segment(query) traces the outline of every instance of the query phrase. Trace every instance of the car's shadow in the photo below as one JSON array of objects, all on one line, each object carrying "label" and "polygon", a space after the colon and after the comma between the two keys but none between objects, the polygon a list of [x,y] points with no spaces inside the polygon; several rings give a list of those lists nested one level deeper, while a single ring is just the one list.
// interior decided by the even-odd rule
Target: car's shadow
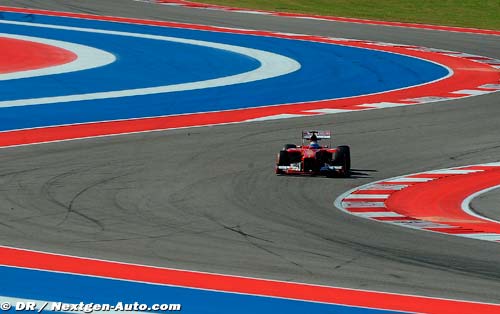
[{"label": "car's shadow", "polygon": [[297,177],[308,177],[323,178],[327,179],[332,178],[353,179],[366,178],[371,178],[371,174],[370,173],[378,172],[377,170],[371,169],[351,169],[349,177],[335,176],[327,177],[329,176],[323,175],[299,174],[282,174],[278,176]]},{"label": "car's shadow", "polygon": [[377,170],[371,169],[351,169],[350,176],[349,178],[355,179],[358,178],[370,178],[372,173],[378,172]]}]

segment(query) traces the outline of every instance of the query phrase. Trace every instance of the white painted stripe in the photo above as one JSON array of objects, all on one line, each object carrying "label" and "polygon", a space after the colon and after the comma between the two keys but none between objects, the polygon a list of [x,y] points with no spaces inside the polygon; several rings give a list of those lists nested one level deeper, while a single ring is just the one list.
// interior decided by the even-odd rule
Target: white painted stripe
[{"label": "white painted stripe", "polygon": [[244,13],[249,14],[266,15],[271,15],[271,13],[269,12],[256,11],[242,10],[231,10],[231,12]]},{"label": "white painted stripe", "polygon": [[312,115],[289,114],[279,114],[277,115],[276,115],[261,117],[253,119],[245,120],[245,122],[253,122],[266,121],[284,119],[301,117],[310,116]]},{"label": "white painted stripe", "polygon": [[458,94],[475,95],[479,95],[488,94],[492,92],[492,91],[479,90],[467,89],[463,89],[465,90],[461,90],[452,92],[454,94]]},{"label": "white painted stripe", "polygon": [[342,201],[342,204],[343,208],[347,208],[356,207],[362,208],[381,207],[385,207],[385,203],[383,202],[374,202],[358,201],[360,202],[354,201]]},{"label": "white painted stripe", "polygon": [[388,194],[350,194],[346,199],[386,199],[391,195]]},{"label": "white painted stripe", "polygon": [[447,174],[454,175],[467,174],[479,172],[481,172],[484,170],[474,170],[456,169],[445,169],[441,170],[437,170],[429,171],[422,173],[423,175],[430,174]]},{"label": "white painted stripe", "polygon": [[413,102],[422,103],[434,102],[452,100],[450,99],[455,99],[457,98],[449,97],[431,96],[427,96],[425,97],[413,98],[409,99],[405,99],[405,101],[409,101]]},{"label": "white painted stripe", "polygon": [[466,59],[477,62],[484,63],[494,62],[495,60],[495,59],[487,57],[481,56],[478,56],[474,57],[466,57]]},{"label": "white painted stripe", "polygon": [[229,30],[242,31],[249,31],[249,29],[242,28],[230,27],[224,27],[225,30]]},{"label": "white painted stripe", "polygon": [[481,86],[480,87],[480,88],[491,89],[496,89],[500,90],[500,84],[486,84]]},{"label": "white painted stripe", "polygon": [[379,108],[377,109],[390,108],[404,106],[409,105],[411,104],[403,103],[384,102],[379,102],[381,103],[373,103],[358,105],[359,106],[357,107]]},{"label": "white painted stripe", "polygon": [[339,109],[327,108],[323,108],[325,109],[319,109],[307,110],[303,112],[311,113],[315,113],[330,114],[344,113],[348,112],[359,111],[357,110]]},{"label": "white painted stripe", "polygon": [[500,162],[494,162],[492,163],[488,163],[476,165],[474,166],[485,166],[500,167]]},{"label": "white painted stripe", "polygon": [[386,42],[385,42],[374,41],[369,44],[379,45],[377,46],[397,47],[410,47],[410,46],[398,44]]},{"label": "white painted stripe", "polygon": [[397,182],[426,182],[434,180],[436,178],[419,178],[405,177],[401,177],[403,178],[399,178],[387,180],[383,181],[386,182],[390,182],[388,183]]},{"label": "white painted stripe", "polygon": [[197,9],[211,10],[216,11],[225,11],[232,12],[229,10],[227,10],[215,7],[200,7],[189,5],[184,5],[187,7]]},{"label": "white painted stripe", "polygon": [[53,29],[57,29],[81,32],[102,34],[140,38],[201,46],[222,50],[244,55],[259,61],[261,65],[257,69],[240,74],[208,80],[186,83],[154,87],[124,90],[72,95],[5,101],[0,102],[0,107],[7,107],[67,102],[125,97],[193,90],[217,87],[252,82],[271,78],[288,74],[296,71],[300,69],[301,65],[296,61],[287,57],[265,51],[225,44],[181,38],[144,34],[95,29],[91,29],[66,26],[8,21],[0,20],[0,23]]},{"label": "white painted stripe", "polygon": [[459,236],[475,239],[491,241],[500,241],[500,234],[490,233],[473,233],[469,234],[456,234]]},{"label": "white painted stripe", "polygon": [[358,191],[369,190],[389,190],[387,191],[401,190],[405,188],[410,186],[411,185],[397,184],[374,184],[358,190]]},{"label": "white painted stripe", "polygon": [[396,47],[408,49],[414,49],[412,50],[420,49],[421,47],[413,45],[398,44],[394,43],[388,43],[375,41],[373,42],[366,42],[369,44],[374,44],[372,45],[391,47]]},{"label": "white painted stripe", "polygon": [[391,222],[398,225],[403,225],[403,226],[417,229],[432,228],[454,228],[454,226],[436,223],[420,220],[413,220],[409,221],[397,221]]},{"label": "white painted stripe", "polygon": [[470,206],[470,204],[474,198],[475,198],[483,194],[499,188],[500,188],[500,185],[496,185],[482,190],[477,192],[470,195],[462,201],[461,205],[461,209],[466,213],[472,216],[479,218],[479,219],[489,221],[489,222],[500,223],[500,222],[483,216],[474,211]]},{"label": "white painted stripe", "polygon": [[414,48],[414,50],[420,50],[424,51],[440,53],[447,54],[455,54],[460,52],[455,52],[447,50],[435,48],[421,47],[417,48]]},{"label": "white painted stripe", "polygon": [[87,46],[78,44],[55,40],[30,36],[16,35],[4,33],[0,33],[0,37],[9,38],[32,42],[53,46],[69,51],[77,55],[77,59],[71,62],[65,64],[48,67],[40,69],[21,71],[10,73],[0,74],[0,81],[34,77],[59,74],[96,68],[104,66],[112,63],[117,59],[114,55],[105,51]]},{"label": "white painted stripe", "polygon": [[360,40],[345,38],[331,37],[327,37],[328,39],[336,41],[340,41],[353,42],[359,42]]},{"label": "white painted stripe", "polygon": [[324,18],[309,16],[295,16],[294,18],[298,19],[313,20],[330,21],[330,22],[333,20]]},{"label": "white painted stripe", "polygon": [[274,34],[289,36],[296,37],[311,36],[311,35],[302,34],[298,33],[294,33],[280,32],[274,32]]},{"label": "white painted stripe", "polygon": [[445,54],[452,55],[450,56],[456,57],[467,58],[471,58],[482,57],[477,55],[467,53],[459,52],[446,52]]},{"label": "white painted stripe", "polygon": [[142,2],[153,2],[161,5],[170,6],[179,6],[183,7],[188,5],[180,3],[163,2],[156,2],[153,0],[135,0],[133,1]]},{"label": "white painted stripe", "polygon": [[492,65],[496,65],[500,64],[500,60],[494,59],[486,59],[482,58],[482,59],[473,60],[473,61],[485,64]]},{"label": "white painted stripe", "polygon": [[405,216],[395,212],[351,212],[357,216],[360,216],[368,218],[388,217],[407,217]]}]

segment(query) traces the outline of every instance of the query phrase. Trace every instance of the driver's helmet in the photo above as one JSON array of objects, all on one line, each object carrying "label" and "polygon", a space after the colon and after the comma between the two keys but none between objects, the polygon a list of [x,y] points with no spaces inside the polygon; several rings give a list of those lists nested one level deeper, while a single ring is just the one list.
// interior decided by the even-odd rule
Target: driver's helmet
[{"label": "driver's helmet", "polygon": [[310,142],[309,147],[313,149],[318,149],[322,147],[318,144],[317,140],[318,141],[316,134],[313,134],[310,139]]}]

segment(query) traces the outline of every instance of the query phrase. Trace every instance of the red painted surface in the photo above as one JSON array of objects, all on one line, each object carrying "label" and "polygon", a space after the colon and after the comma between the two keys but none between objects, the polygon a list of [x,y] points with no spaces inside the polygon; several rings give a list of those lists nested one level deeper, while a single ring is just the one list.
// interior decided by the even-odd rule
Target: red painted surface
[{"label": "red painted surface", "polygon": [[210,8],[231,11],[245,10],[250,11],[267,13],[271,15],[278,16],[300,18],[315,18],[332,21],[375,25],[398,27],[412,28],[433,30],[455,32],[492,35],[500,35],[500,31],[493,30],[446,26],[423,24],[384,21],[339,17],[315,15],[309,14],[291,13],[267,11],[263,10],[249,9],[238,8],[218,5],[199,3],[194,1],[176,0],[156,0],[157,3],[172,3],[194,8]]},{"label": "red painted surface", "polygon": [[4,37],[0,37],[0,45],[1,49],[0,58],[0,74],[10,73],[14,72],[40,69],[53,66],[65,64],[73,61],[77,59],[77,55],[70,51],[57,47],[39,43],[28,41],[9,38]]},{"label": "red painted surface", "polygon": [[[486,171],[460,175],[454,175],[442,176],[438,179],[423,183],[415,184],[392,195],[385,203],[388,210],[420,219],[449,225],[459,227],[458,229],[439,228],[439,230],[429,229],[430,230],[448,233],[500,233],[500,224],[472,216],[463,211],[461,207],[463,200],[474,193],[500,184],[500,167],[481,167]],[[431,177],[422,173],[421,177]]]},{"label": "red painted surface", "polygon": [[475,303],[469,302],[376,292],[294,283],[239,277],[137,265],[58,255],[4,247],[0,247],[0,265],[46,270],[137,281],[143,282],[214,290],[294,299],[347,305],[432,314],[469,314],[473,313],[490,314],[500,314],[500,305]]}]

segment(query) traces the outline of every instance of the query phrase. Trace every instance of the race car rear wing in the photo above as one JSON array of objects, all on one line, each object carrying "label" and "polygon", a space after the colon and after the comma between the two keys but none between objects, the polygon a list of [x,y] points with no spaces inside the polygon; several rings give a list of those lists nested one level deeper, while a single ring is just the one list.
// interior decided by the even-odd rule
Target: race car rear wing
[{"label": "race car rear wing", "polygon": [[331,139],[331,131],[327,130],[329,131],[322,130],[324,131],[317,130],[319,131],[302,131],[302,139],[304,140],[308,140],[313,136],[311,135],[315,134],[318,140],[327,139]]}]

